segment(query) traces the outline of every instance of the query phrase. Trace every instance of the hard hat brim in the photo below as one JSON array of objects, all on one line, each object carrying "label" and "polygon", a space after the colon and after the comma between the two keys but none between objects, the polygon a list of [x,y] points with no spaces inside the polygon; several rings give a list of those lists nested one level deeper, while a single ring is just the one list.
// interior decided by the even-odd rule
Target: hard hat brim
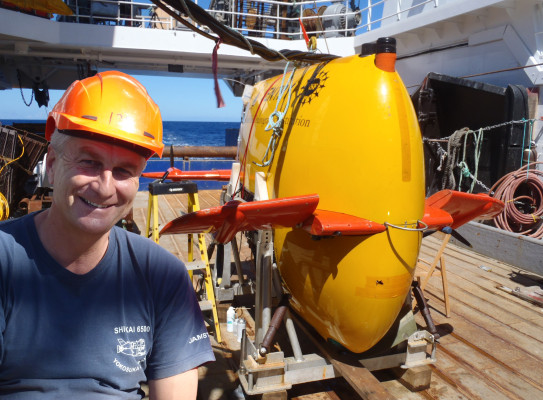
[{"label": "hard hat brim", "polygon": [[[85,131],[100,135],[130,144],[141,147],[150,151],[151,155],[155,153],[161,158],[164,146],[163,143],[159,142],[148,132],[136,133],[130,133],[117,128],[105,125],[91,119],[82,118],[73,116],[63,113],[55,112],[51,112],[51,116],[54,118],[56,127],[59,131]],[[49,141],[52,133],[49,128],[47,138]]]}]

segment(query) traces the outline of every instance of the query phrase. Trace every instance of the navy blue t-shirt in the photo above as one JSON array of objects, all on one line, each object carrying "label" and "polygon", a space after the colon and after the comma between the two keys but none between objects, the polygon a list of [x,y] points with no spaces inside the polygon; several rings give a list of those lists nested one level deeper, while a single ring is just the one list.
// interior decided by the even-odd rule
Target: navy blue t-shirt
[{"label": "navy blue t-shirt", "polygon": [[100,263],[87,274],[77,275],[65,269],[50,256],[39,239],[34,222],[34,214],[0,223],[0,398],[140,399],[142,395],[140,384],[144,380],[165,378],[191,369],[214,359],[208,336],[194,292],[184,265],[175,257],[150,240],[117,228],[111,231],[107,251]]}]

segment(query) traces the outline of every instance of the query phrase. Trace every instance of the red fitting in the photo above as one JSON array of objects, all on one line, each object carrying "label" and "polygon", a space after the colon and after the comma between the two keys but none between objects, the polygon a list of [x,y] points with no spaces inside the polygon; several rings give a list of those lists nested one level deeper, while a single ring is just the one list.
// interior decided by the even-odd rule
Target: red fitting
[{"label": "red fitting", "polygon": [[378,53],[375,57],[375,65],[380,69],[387,72],[395,72],[395,64],[397,56],[396,53]]}]

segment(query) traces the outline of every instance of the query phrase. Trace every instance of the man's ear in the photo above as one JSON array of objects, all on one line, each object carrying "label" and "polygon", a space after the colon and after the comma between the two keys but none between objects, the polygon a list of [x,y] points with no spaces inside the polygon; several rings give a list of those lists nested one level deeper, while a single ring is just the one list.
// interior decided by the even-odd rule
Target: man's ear
[{"label": "man's ear", "polygon": [[57,157],[56,153],[54,149],[50,144],[48,147],[48,151],[46,157],[46,171],[48,180],[51,185],[55,184],[54,183],[54,171],[53,166],[57,159]]}]

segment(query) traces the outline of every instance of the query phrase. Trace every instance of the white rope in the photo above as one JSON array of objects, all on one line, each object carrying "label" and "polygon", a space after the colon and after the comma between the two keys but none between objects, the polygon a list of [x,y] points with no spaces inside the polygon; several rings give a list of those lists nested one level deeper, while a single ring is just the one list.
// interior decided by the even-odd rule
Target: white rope
[{"label": "white rope", "polygon": [[[273,160],[279,138],[281,137],[283,130],[283,123],[285,115],[289,108],[292,90],[293,78],[295,72],[297,68],[295,64],[286,84],[285,83],[285,79],[290,62],[286,64],[278,94],[275,109],[269,116],[267,126],[263,129],[266,131],[272,130],[272,132],[266,151],[262,159],[261,163],[253,162],[256,165],[260,167],[265,167],[270,165]],[[288,88],[287,102],[282,112],[278,110],[280,104]]]}]

